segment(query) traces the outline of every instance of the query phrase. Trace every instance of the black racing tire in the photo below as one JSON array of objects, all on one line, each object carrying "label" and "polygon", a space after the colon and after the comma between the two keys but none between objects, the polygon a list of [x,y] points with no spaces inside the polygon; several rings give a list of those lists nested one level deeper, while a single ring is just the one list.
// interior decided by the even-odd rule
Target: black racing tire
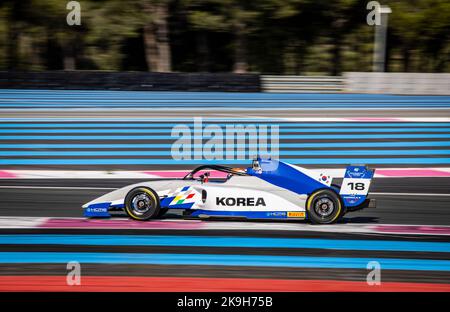
[{"label": "black racing tire", "polygon": [[342,202],[338,194],[330,189],[323,189],[315,192],[310,195],[307,201],[306,205],[306,209],[309,218],[313,224],[330,224],[338,222],[345,213],[345,207]]},{"label": "black racing tire", "polygon": [[136,187],[129,191],[125,199],[125,211],[129,217],[135,220],[141,221],[145,221],[157,217],[160,212],[160,203],[159,199],[157,195],[153,190],[146,187]]}]

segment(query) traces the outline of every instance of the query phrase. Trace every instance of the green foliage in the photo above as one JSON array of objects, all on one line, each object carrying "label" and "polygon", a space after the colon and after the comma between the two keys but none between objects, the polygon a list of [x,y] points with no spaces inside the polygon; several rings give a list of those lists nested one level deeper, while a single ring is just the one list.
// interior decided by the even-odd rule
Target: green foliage
[{"label": "green foliage", "polygon": [[[259,0],[255,1],[225,0],[80,0],[82,12],[82,26],[67,26],[66,21],[66,0],[3,0],[0,5],[0,70],[11,69],[33,70],[64,69],[67,59],[74,58],[77,69],[121,70],[129,68],[149,70],[144,55],[143,28],[156,19],[153,12],[147,8],[162,1],[169,4],[169,36],[174,70],[184,70],[231,71],[236,57],[244,48],[249,70],[254,72],[299,74],[314,73],[328,74],[343,71],[371,71],[373,27],[366,25],[366,0]],[[388,56],[388,69],[392,71],[450,71],[450,0],[384,0],[380,3],[391,6],[392,12],[389,17]]]}]

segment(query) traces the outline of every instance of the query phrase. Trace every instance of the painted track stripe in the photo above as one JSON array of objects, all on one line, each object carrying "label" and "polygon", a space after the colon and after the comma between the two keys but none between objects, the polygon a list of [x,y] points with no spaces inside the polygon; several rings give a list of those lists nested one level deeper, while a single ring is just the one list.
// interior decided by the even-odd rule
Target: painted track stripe
[{"label": "painted track stripe", "polygon": [[[450,128],[403,128],[373,128],[363,129],[362,127],[358,128],[287,128],[277,125],[271,125],[266,127],[268,132],[274,127],[279,127],[279,133],[298,133],[297,136],[303,136],[299,133],[373,133],[397,133],[408,132],[412,133],[417,132],[423,133],[432,132],[450,132]],[[113,134],[134,133],[138,134],[155,133],[171,133],[172,128],[163,129],[159,128],[150,129],[136,128],[112,129],[97,129],[93,128],[79,129],[0,129],[0,134],[71,134],[75,133],[84,134],[89,134],[93,133],[100,134]],[[198,133],[202,134],[205,130],[203,128],[197,129],[190,127],[192,133]],[[259,128],[261,127],[258,123],[255,127]],[[226,125],[224,131],[226,131]]]},{"label": "painted track stripe", "polygon": [[225,102],[218,100],[201,101],[197,100],[192,102],[188,100],[179,101],[157,101],[153,103],[147,100],[136,101],[130,100],[122,100],[118,101],[110,100],[94,103],[90,98],[88,103],[78,100],[78,102],[66,99],[60,100],[50,100],[34,101],[34,103],[20,103],[12,101],[0,103],[0,109],[16,108],[21,109],[32,109],[47,108],[51,109],[72,108],[113,108],[117,107],[122,108],[162,108],[166,109],[168,104],[172,108],[234,108],[238,107],[243,109],[250,108],[263,108],[268,107],[273,110],[273,104],[277,104],[276,110],[283,108],[292,108],[296,109],[313,108],[321,109],[322,108],[340,108],[371,109],[379,109],[388,108],[403,109],[416,108],[425,109],[448,108],[450,103],[440,103],[436,102],[420,103],[413,103],[409,102],[405,103],[400,102],[394,103],[381,102],[379,101],[371,103],[368,101],[353,101],[355,102],[346,101],[339,103],[323,103],[320,101],[286,101],[282,103],[273,101],[261,101],[255,102],[247,101]]},{"label": "painted track stripe", "polygon": [[[404,142],[401,141],[397,142],[355,142],[321,143],[279,143],[280,148],[301,148],[350,147],[435,147],[450,146],[450,141],[434,141]],[[37,144],[33,143],[27,144],[0,144],[0,149],[52,149],[61,148],[98,149],[143,148],[147,149],[158,148],[171,148],[173,144],[169,143],[134,144],[65,144],[55,144],[51,143]],[[246,147],[250,148],[259,146],[256,144],[234,144],[232,148]],[[203,147],[203,144],[191,144],[192,148]],[[227,144],[223,144],[224,148],[228,146]]]},{"label": "painted track stripe", "polygon": [[450,194],[434,193],[403,193],[385,192],[371,192],[369,193],[373,195],[390,196],[425,196],[438,197],[442,196],[445,197],[450,196]]},{"label": "painted track stripe", "polygon": [[0,276],[0,291],[66,291],[125,292],[129,291],[136,292],[142,291],[149,292],[253,292],[285,292],[316,291],[320,292],[329,291],[343,292],[343,290],[351,292],[381,291],[390,292],[394,291],[417,292],[450,292],[450,284],[427,283],[383,282],[378,286],[369,286],[366,282],[356,281],[314,280],[294,280],[272,279],[222,278],[180,277],[134,277],[112,276],[83,276],[81,286],[67,286],[67,276],[40,276]]},{"label": "painted track stripe", "polygon": [[14,216],[16,217],[0,217],[0,229],[99,229],[123,229],[170,230],[237,230],[280,231],[341,233],[388,234],[407,234],[425,236],[429,235],[436,236],[446,236],[450,235],[450,226],[442,225],[413,225],[391,224],[363,224],[365,223],[351,224],[325,225],[319,227],[305,223],[275,223],[218,221],[212,222],[203,222],[200,220],[185,220],[169,219],[157,220],[150,222],[135,222],[125,218],[103,219],[96,219],[44,217],[43,218]]},{"label": "painted track stripe", "polygon": [[[367,164],[392,164],[443,165],[450,162],[446,150],[437,147],[450,147],[450,137],[439,137],[446,134],[450,123],[448,118],[425,118],[416,119],[404,118],[280,118],[282,138],[294,139],[289,143],[283,139],[281,157],[299,155],[296,164],[315,165],[339,165],[351,162],[359,155],[367,155]],[[428,109],[432,107],[447,108],[450,104],[450,96],[408,96],[353,94],[271,94],[251,93],[247,94],[171,92],[83,91],[27,90],[0,90],[0,107],[22,107],[14,111],[21,112],[29,108],[46,107],[53,110],[65,107],[74,107],[73,111],[82,110],[93,112],[92,108],[101,111],[101,107],[112,107],[116,112],[119,105],[134,108],[144,107],[147,111],[174,108],[179,111],[185,107],[194,107],[200,111],[206,106],[223,107],[224,111],[237,106],[247,110],[259,107],[266,109],[274,103],[281,103],[281,110],[305,107],[306,110],[315,107],[322,109],[327,107],[372,109],[381,107],[407,109],[411,107],[419,109]],[[136,125],[135,120],[129,118],[127,123],[119,118],[104,118],[98,117],[89,119],[73,118],[2,118],[0,120],[17,123],[0,125],[0,133],[3,129],[3,143],[22,143],[22,147],[3,144],[0,148],[26,148],[27,150],[18,152],[7,150],[0,151],[1,164],[8,166],[20,166],[41,165],[45,166],[86,165],[126,166],[133,165],[164,165],[164,163],[155,163],[151,156],[144,164],[140,157],[161,155],[166,166],[180,164],[164,160],[164,151],[138,151],[131,154],[130,150],[104,151],[38,151],[30,154],[29,148],[93,148],[81,143],[96,143],[102,136],[82,136],[81,133],[116,133],[157,134],[171,126],[163,121],[174,124],[181,121],[192,124],[193,118],[138,118],[149,121],[151,125]],[[307,146],[325,148],[339,147],[350,148],[345,151],[340,149],[334,152],[334,156],[326,161],[312,158],[322,155],[325,151],[284,151],[286,147],[303,148]],[[205,118],[204,123],[219,121],[222,125],[231,122],[263,122],[266,126],[277,122],[259,117],[255,118],[230,119],[226,118]],[[27,140],[32,144],[46,143],[38,139],[45,137],[44,133],[53,134],[80,134],[76,140],[73,136],[50,136],[48,143],[74,143],[71,147],[49,145],[42,147],[24,146]],[[168,141],[144,141],[151,149],[171,147]],[[126,136],[112,135],[101,143],[128,143]],[[386,147],[403,147],[433,147],[433,150],[390,150]],[[128,149],[134,147],[112,144],[105,144],[94,148]],[[368,131],[356,137],[333,136],[332,133],[348,135],[359,134],[359,128],[365,124]],[[162,139],[162,136],[148,136],[138,136],[131,143],[147,138]],[[379,142],[380,136],[366,137],[381,131],[387,142]],[[75,121],[77,125],[68,129],[63,122],[68,120]],[[324,139],[327,136],[329,143],[315,142],[307,143],[311,139]],[[421,141],[427,142],[402,142],[395,144],[394,139]],[[104,159],[114,156],[123,156],[124,161]],[[41,134],[41,137],[26,139],[26,134]],[[381,148],[373,152],[364,150],[364,146]],[[366,142],[332,142],[336,140],[357,140]],[[120,121],[117,128],[107,121]],[[354,155],[344,160],[336,158],[347,155]],[[58,121],[59,125],[47,123],[44,121]],[[288,145],[293,141],[299,141],[299,145]],[[411,157],[397,158],[401,155],[411,155]],[[440,143],[430,141],[441,138]],[[37,121],[39,124],[30,124],[29,121]],[[36,126],[43,126],[44,130],[39,130]],[[90,161],[86,158],[101,158]],[[146,147],[134,145],[138,149]],[[186,163],[186,165],[194,165],[198,163]],[[302,159],[306,154],[311,157]],[[436,154],[443,156],[433,158]],[[358,150],[352,152],[351,147]],[[307,135],[295,134],[302,132]],[[62,142],[62,138],[69,140]]]},{"label": "painted track stripe", "polygon": [[[125,116],[121,117],[100,117],[94,116],[72,117],[63,117],[59,116],[47,117],[43,116],[38,118],[34,117],[0,117],[0,122],[36,122],[40,123],[45,122],[110,122],[118,123],[129,122],[181,122],[192,123],[193,117],[140,117],[142,116],[129,117]],[[304,122],[313,123],[317,122],[330,123],[335,122],[340,123],[344,122],[355,123],[359,122],[372,124],[379,122],[414,123],[430,123],[434,124],[441,123],[446,123],[450,121],[450,117],[361,117],[278,117],[274,116],[270,122]],[[262,122],[267,122],[267,118],[255,116],[242,117],[229,116],[225,117],[204,117],[203,122]]]},{"label": "painted track stripe", "polygon": [[[320,125],[312,123],[282,122],[269,121],[265,120],[244,120],[246,124],[253,124],[256,122],[261,125],[277,125],[283,128],[348,128],[375,127],[393,127],[397,128],[412,127],[416,128],[439,127],[450,127],[450,123],[440,122],[434,122],[424,123],[419,122],[415,123],[411,122],[382,123],[374,122],[345,122],[321,123]],[[134,123],[119,123],[115,122],[114,124],[104,123],[93,123],[89,121],[82,123],[14,123],[0,124],[0,128],[66,128],[123,128],[155,128],[162,129],[171,128],[180,124],[180,120],[176,123],[161,122],[160,119],[155,119],[153,123],[142,124]],[[232,117],[227,123],[220,123],[214,122],[214,125],[224,126],[229,125],[243,120],[234,120]],[[212,122],[208,119],[202,119],[204,125],[208,125]],[[193,119],[189,119],[190,123],[185,124],[189,126],[193,126]]]},{"label": "painted track stripe", "polygon": [[333,103],[329,102],[325,103],[319,100],[313,101],[283,101],[282,103],[274,101],[252,101],[248,100],[242,101],[227,102],[218,100],[197,100],[193,101],[185,100],[160,100],[153,102],[146,100],[132,100],[128,99],[118,100],[108,100],[95,102],[91,99],[86,99],[90,102],[83,100],[60,99],[62,100],[45,99],[40,101],[36,100],[31,103],[20,103],[15,100],[1,101],[0,105],[0,109],[5,108],[34,109],[32,108],[52,108],[56,109],[65,108],[112,108],[116,107],[137,108],[167,108],[168,105],[173,108],[202,108],[206,107],[217,108],[233,108],[237,107],[244,108],[251,108],[258,107],[260,108],[269,107],[273,110],[273,104],[278,104],[276,109],[283,108],[352,108],[362,109],[373,108],[377,109],[386,108],[421,108],[426,109],[433,108],[447,108],[450,103],[429,101],[428,103],[397,102],[391,103],[380,101],[371,102],[367,100],[359,101],[345,101]]},{"label": "painted track stripe", "polygon": [[[414,155],[450,155],[450,149],[442,150],[435,149],[429,150],[413,150],[408,150],[287,150],[278,151],[280,156],[296,156],[311,155],[324,156],[339,155],[343,156],[358,155]],[[161,151],[0,151],[0,156],[171,156],[171,151],[167,150]],[[248,155],[251,151],[228,151],[222,155]],[[204,156],[203,152],[197,152],[195,151],[190,154],[193,156],[197,155]]]},{"label": "painted track stripe", "polygon": [[71,252],[0,252],[0,263],[67,263],[71,261],[77,261],[81,263],[118,264],[150,264],[173,265],[211,265],[234,266],[282,267],[324,268],[347,269],[366,269],[367,264],[372,261],[378,261],[384,270],[408,270],[431,271],[450,271],[450,260],[395,259],[385,258],[351,258],[287,256],[235,255],[219,255],[221,256],[206,254],[169,254],[109,253],[99,253],[83,252],[79,253]]},{"label": "painted track stripe", "polygon": [[[110,103],[114,104],[123,103],[159,105],[169,103],[198,105],[214,103],[228,105],[241,104],[264,104],[273,103],[281,100],[285,103],[290,104],[311,104],[322,103],[326,105],[335,105],[358,104],[362,102],[366,104],[409,105],[448,105],[450,101],[448,96],[432,96],[421,98],[414,98],[410,96],[399,96],[396,98],[371,98],[367,96],[358,97],[354,94],[349,94],[345,97],[340,94],[334,94],[334,97],[325,98],[318,96],[321,94],[313,94],[308,98],[303,94],[298,94],[294,97],[286,97],[281,94],[277,94],[271,97],[266,96],[266,93],[234,93],[228,92],[234,96],[221,97],[213,96],[211,92],[205,92],[202,94],[192,92],[193,94],[185,93],[185,96],[179,97],[173,96],[178,92],[167,93],[162,97],[155,96],[155,91],[145,92],[145,96],[140,98],[127,96],[121,96],[114,90],[113,93],[99,96],[88,94],[85,96],[80,96],[76,94],[61,97],[36,95],[24,96],[11,95],[10,97],[0,94],[0,103],[7,104],[18,104],[26,106],[37,104],[50,104],[54,106],[60,106],[59,103],[63,104],[67,103],[72,104],[106,104]],[[201,95],[194,97],[191,95]]]},{"label": "painted track stripe", "polygon": [[[170,135],[1,135],[0,140],[82,140],[167,140],[174,140],[179,138],[178,134],[173,136]],[[418,134],[341,134],[337,135],[331,134],[325,134],[305,135],[301,134],[279,135],[279,139],[300,139],[304,140],[325,139],[403,139],[433,139],[446,138],[450,139],[450,134],[425,134],[422,133]],[[239,138],[258,139],[258,136],[233,135],[229,136],[224,135],[222,139],[238,137]],[[190,139],[204,139],[204,137],[200,135],[192,135]]]},{"label": "painted track stripe", "polygon": [[153,235],[96,235],[32,234],[2,234],[0,237],[0,244],[17,245],[25,244],[38,245],[56,244],[57,245],[85,245],[108,246],[181,246],[186,247],[190,246],[203,247],[233,247],[256,248],[296,248],[346,250],[385,251],[406,251],[429,252],[450,252],[450,243],[402,241],[362,240],[311,239],[291,238],[271,238],[249,237],[205,236],[175,236]]},{"label": "painted track stripe", "polygon": [[278,100],[282,100],[284,104],[297,105],[309,105],[313,104],[332,105],[356,105],[362,103],[369,105],[419,105],[423,106],[434,105],[438,105],[445,106],[450,104],[449,97],[431,97],[422,99],[417,101],[413,100],[407,96],[395,99],[372,99],[365,97],[358,99],[352,94],[347,98],[343,98],[338,93],[335,98],[327,99],[319,98],[316,93],[314,98],[305,98],[302,94],[298,94],[296,98],[286,98],[280,99],[280,96],[273,98],[263,98],[266,93],[260,93],[255,95],[263,95],[263,97],[245,97],[238,93],[235,94],[236,98],[222,98],[207,96],[211,93],[205,92],[202,97],[193,98],[188,96],[181,98],[171,98],[167,97],[156,98],[152,96],[154,91],[145,93],[146,97],[140,98],[113,96],[115,97],[95,96],[91,96],[81,97],[76,95],[74,96],[55,97],[51,96],[37,98],[37,95],[27,97],[23,96],[13,96],[10,98],[0,97],[0,104],[5,105],[15,105],[27,107],[37,105],[48,105],[57,107],[68,105],[115,105],[119,104],[138,105],[160,105],[169,103],[173,105],[209,105],[213,103],[226,106],[231,105],[257,105],[272,104]]},{"label": "painted track stripe", "polygon": [[[179,161],[167,158],[165,159],[126,158],[109,158],[103,159],[99,158],[91,159],[20,159],[14,158],[6,159],[0,159],[0,165],[178,165],[222,164],[225,165],[238,165],[247,164],[249,160],[185,160]],[[338,158],[334,159],[306,158],[299,158],[289,159],[283,158],[282,160],[290,163],[308,165],[314,164],[321,165],[327,164],[332,165],[342,165],[350,163],[381,164],[387,164],[391,165],[400,164],[450,164],[450,158]]]}]

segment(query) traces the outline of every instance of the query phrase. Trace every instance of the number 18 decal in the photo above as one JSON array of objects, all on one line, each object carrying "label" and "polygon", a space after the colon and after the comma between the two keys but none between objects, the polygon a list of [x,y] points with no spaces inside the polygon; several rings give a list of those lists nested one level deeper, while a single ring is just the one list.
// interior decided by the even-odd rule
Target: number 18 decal
[{"label": "number 18 decal", "polygon": [[366,195],[368,191],[370,184],[371,179],[364,179],[344,178],[342,186],[340,190],[340,194],[353,195]]},{"label": "number 18 decal", "polygon": [[352,190],[364,190],[365,188],[365,187],[364,183],[358,182],[360,183],[348,182],[347,184],[350,188]]}]

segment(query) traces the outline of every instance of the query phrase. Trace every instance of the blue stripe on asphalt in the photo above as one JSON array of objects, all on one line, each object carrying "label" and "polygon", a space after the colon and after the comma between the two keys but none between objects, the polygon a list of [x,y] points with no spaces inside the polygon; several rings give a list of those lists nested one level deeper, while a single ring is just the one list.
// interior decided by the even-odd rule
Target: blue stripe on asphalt
[{"label": "blue stripe on asphalt", "polygon": [[[176,139],[180,138],[183,136],[173,135],[175,136],[167,135],[118,135],[105,136],[103,135],[84,135],[86,136],[68,135],[61,136],[55,135],[51,136],[47,135],[22,135],[18,136],[16,135],[12,136],[4,135],[6,136],[1,135],[0,140],[153,140]],[[450,138],[450,134],[360,134],[348,135],[344,134],[334,135],[308,135],[297,134],[293,135],[279,135],[279,139],[361,139],[378,139],[407,138],[411,139],[416,138],[426,138],[430,139],[437,138]],[[224,135],[223,139],[229,138],[231,139],[235,137],[239,138],[258,139],[258,136],[239,135],[233,136],[234,135],[228,136]],[[206,137],[204,136],[191,135],[190,139],[203,139]],[[268,136],[270,137],[270,131],[267,131]]]},{"label": "blue stripe on asphalt", "polygon": [[[43,96],[39,95],[33,96],[22,96],[0,97],[0,103],[16,104],[25,106],[32,105],[36,103],[43,104],[48,104],[56,106],[65,103],[97,104],[98,103],[104,104],[111,103],[131,103],[154,104],[179,103],[196,104],[209,103],[213,102],[223,104],[258,104],[262,103],[267,104],[277,102],[280,98],[267,98],[261,97],[245,98],[238,93],[236,98],[224,98],[203,96],[203,98],[193,98],[186,97],[182,98],[168,97],[156,98],[151,96],[138,98],[134,97],[121,97],[71,96],[56,97],[52,96]],[[381,104],[385,103],[390,104],[440,104],[447,105],[450,101],[450,97],[444,98],[427,98],[412,100],[407,97],[392,99],[385,99],[356,98],[352,97],[346,98],[334,98],[324,99],[319,97],[313,98],[305,98],[302,94],[294,98],[283,98],[283,103],[291,103],[298,104],[309,103],[313,104],[317,103],[330,104],[357,104],[361,103],[368,104]]]},{"label": "blue stripe on asphalt", "polygon": [[[147,97],[138,98],[134,97],[120,97],[72,96],[55,97],[51,96],[22,96],[0,97],[0,103],[17,104],[26,106],[35,104],[35,103],[52,105],[57,106],[66,102],[71,103],[93,104],[100,103],[131,103],[154,104],[179,103],[195,104],[210,103],[231,104],[240,103],[245,104],[274,103],[280,98],[270,98],[256,97],[243,99],[242,94],[237,94],[237,98],[220,98],[216,97],[190,98],[189,97],[179,98],[161,97],[163,98]],[[385,99],[356,98],[352,97],[346,98],[338,98],[324,99],[319,97],[313,98],[306,98],[300,95],[294,98],[283,98],[283,103],[289,103],[300,104],[304,103],[343,104],[357,104],[362,103],[375,104],[379,103],[396,104],[449,104],[450,97],[444,98],[428,98],[412,100],[407,97],[392,99]]]},{"label": "blue stripe on asphalt", "polygon": [[126,100],[167,101],[206,101],[210,100],[227,102],[238,101],[244,99],[247,101],[272,101],[282,99],[285,101],[315,101],[340,102],[350,102],[363,101],[372,102],[376,101],[417,103],[426,102],[446,102],[450,101],[450,96],[395,96],[385,95],[371,96],[367,94],[329,94],[327,97],[320,93],[298,94],[280,93],[276,94],[260,93],[231,93],[199,92],[186,93],[180,92],[154,92],[128,93],[117,91],[102,93],[89,92],[84,94],[77,91],[64,94],[50,91],[46,94],[37,92],[34,94],[28,95],[22,92],[7,94],[0,92],[1,100],[5,101],[22,99],[31,100],[54,100],[69,99],[75,101],[79,99],[88,99],[94,101],[117,100],[115,101]]},{"label": "blue stripe on asphalt", "polygon": [[[345,148],[348,147],[441,147],[450,146],[450,141],[422,141],[418,142],[358,142],[318,143],[279,143],[279,148],[306,148],[341,147]],[[171,143],[137,144],[53,144],[51,143],[47,144],[0,144],[0,149],[63,149],[71,148],[84,149],[100,149],[141,148],[145,149],[162,148],[170,148],[174,145]],[[258,144],[231,144],[232,148],[258,147]],[[192,148],[200,147],[204,148],[204,144],[191,144]],[[224,144],[223,147],[225,148],[230,145]]]},{"label": "blue stripe on asphalt", "polygon": [[[314,122],[306,123],[287,122],[285,123],[275,123],[272,119],[269,123],[267,120],[250,119],[246,119],[245,122],[250,124],[258,121],[259,125],[278,125],[283,128],[302,127],[311,128],[352,127],[360,128],[371,127],[424,127],[450,127],[450,123],[438,122],[425,123],[417,122],[382,123],[374,122],[369,123],[359,122],[355,122],[351,123],[347,122],[335,123],[327,123],[323,122],[319,123]],[[154,123],[150,124],[126,123],[115,123],[111,124],[105,123],[93,123],[89,121],[83,123],[16,123],[0,124],[0,128],[74,128],[171,128],[180,124],[180,120],[178,123]],[[202,124],[205,126],[211,123],[209,119],[203,119]],[[222,127],[228,125],[227,123],[214,123],[214,125],[218,125]],[[147,121],[160,122],[165,119],[151,119]],[[185,120],[191,122],[186,124],[191,127],[193,118]],[[241,122],[244,120],[238,119],[231,119],[230,122],[235,121]]]},{"label": "blue stripe on asphalt", "polygon": [[[282,109],[291,110],[305,109],[312,110],[322,110],[326,109],[345,110],[351,109],[364,110],[371,109],[375,110],[390,109],[404,109],[404,110],[413,108],[427,110],[434,108],[435,109],[446,109],[450,108],[450,104],[446,105],[422,104],[389,105],[385,104],[378,104],[368,105],[363,103],[363,102],[352,105],[347,104],[337,105],[306,104],[300,104],[292,105],[276,103],[269,103],[265,105],[255,104],[254,105],[246,103],[227,105],[220,105],[214,102],[206,105],[182,104],[170,104],[170,108],[198,109],[207,108],[211,110],[222,110],[226,108],[231,109],[241,108],[246,110],[251,109],[278,110]],[[83,105],[70,105],[66,104],[62,105],[33,105],[29,107],[18,105],[8,105],[0,104],[0,109],[26,109],[43,110],[67,108],[83,108],[87,109],[102,108],[131,109],[135,108],[148,109],[163,109],[167,110],[167,104],[151,105],[133,105],[122,103],[115,105],[101,105],[97,104]],[[275,104],[277,108],[273,108]]]},{"label": "blue stripe on asphalt", "polygon": [[[115,123],[130,122],[153,122],[157,123],[166,122],[177,123],[181,122],[190,124],[194,121],[192,117],[179,117],[163,118],[141,117],[132,117],[132,118],[124,116],[125,117],[66,117],[44,118],[46,117],[34,118],[0,117],[0,122],[18,122],[16,123],[31,122],[39,123],[46,122],[84,122],[92,123],[101,122],[111,122]],[[268,122],[267,118],[240,118],[231,116],[227,118],[205,117],[201,119],[203,123],[208,123],[215,122],[213,123],[238,122],[247,123],[254,122],[266,123]],[[293,122],[285,118],[272,117],[269,123],[289,123]],[[323,123],[327,124],[328,121],[310,121],[306,124]],[[438,126],[441,122],[429,121],[424,123]],[[367,124],[377,124],[377,122],[370,122]],[[356,121],[350,123],[355,124],[360,122]],[[403,122],[399,122],[399,128]],[[412,122],[413,126],[417,122]]]},{"label": "blue stripe on asphalt", "polygon": [[375,240],[349,240],[327,239],[282,238],[238,237],[216,236],[187,236],[153,235],[102,235],[40,234],[0,234],[0,244],[12,244],[17,245],[21,244],[44,245],[50,244],[65,245],[87,245],[110,246],[173,246],[222,247],[269,248],[296,248],[346,250],[383,251],[440,252],[450,252],[450,243],[444,242],[391,241]]},{"label": "blue stripe on asphalt", "polygon": [[[81,117],[63,118],[59,117],[51,118],[22,118],[6,117],[4,118],[0,117],[0,122],[82,122],[102,122],[100,121],[109,122],[115,122],[113,123],[122,122],[176,122],[182,122],[192,123],[193,118],[182,117],[160,118],[155,118],[149,117],[145,118],[139,117],[134,118],[126,117]],[[238,118],[229,116],[231,117],[225,119],[223,118],[208,117],[202,118],[203,122],[208,122],[212,121],[221,122],[229,121],[250,122],[267,122],[267,118]],[[283,121],[282,119],[272,118],[271,121],[272,123],[278,121]]]},{"label": "blue stripe on asphalt", "polygon": [[450,271],[450,261],[446,260],[393,259],[387,258],[310,257],[300,256],[280,256],[258,255],[241,255],[181,254],[154,254],[132,253],[123,253],[57,252],[0,252],[0,263],[67,263],[71,261],[77,261],[81,263],[114,264],[144,264],[167,265],[196,265],[243,266],[272,267],[324,268],[353,269],[362,269],[366,270],[369,262],[378,261],[382,270],[407,270],[430,271]]},{"label": "blue stripe on asphalt", "polygon": [[260,103],[239,102],[231,103],[219,103],[216,101],[205,103],[197,103],[197,101],[190,103],[159,103],[150,104],[148,103],[144,104],[123,102],[113,104],[109,103],[99,103],[81,104],[73,103],[68,105],[67,100],[63,100],[65,104],[31,104],[27,105],[15,103],[8,104],[0,103],[0,109],[9,109],[13,108],[20,109],[45,109],[68,108],[82,108],[86,109],[93,108],[143,108],[143,109],[150,108],[168,109],[168,105],[172,108],[203,108],[207,107],[216,108],[234,108],[238,107],[243,108],[267,108],[275,110],[279,108],[292,108],[296,109],[307,108],[320,108],[345,109],[352,108],[361,109],[396,108],[398,109],[413,108],[419,109],[440,108],[447,109],[450,105],[445,103],[422,103],[418,104],[404,103],[395,103],[391,104],[378,102],[372,104],[364,102],[335,104],[326,104],[318,102],[308,103],[278,103],[274,102]]},{"label": "blue stripe on asphalt", "polygon": [[[192,165],[211,164],[238,165],[247,164],[250,159],[237,160],[228,160],[224,159],[212,160],[185,160],[163,159],[139,159],[125,158],[102,159],[98,158],[92,159],[13,159],[0,159],[0,165]],[[339,165],[353,163],[378,164],[450,164],[450,157],[446,158],[346,158],[332,159],[326,158],[322,159],[314,158],[299,158],[289,159],[283,158],[280,160],[295,164],[312,165],[318,164],[322,165],[327,164]]]},{"label": "blue stripe on asphalt", "polygon": [[[281,127],[278,131],[281,133],[288,133],[297,132],[296,136],[301,136],[301,133],[362,133],[360,132],[369,133],[374,132],[387,133],[410,132],[450,132],[450,128],[371,128],[367,129],[361,128],[352,129],[338,128],[321,128],[317,129],[305,128],[285,128]],[[177,128],[155,129],[141,129],[143,128],[135,129],[130,128],[120,129],[94,129],[88,128],[90,129],[0,129],[0,134],[9,134],[14,133],[21,134],[50,133],[55,134],[78,133],[102,133],[106,134],[127,133],[136,133],[140,134],[151,133],[169,133]],[[246,130],[249,131],[260,131],[264,128],[260,125],[256,125],[251,128],[243,128],[242,131]],[[207,128],[193,129],[195,128],[188,128],[193,133],[203,133]],[[266,128],[268,132],[277,125],[272,125]],[[227,130],[225,126],[222,130],[225,134]],[[239,129],[234,127],[230,129]]]},{"label": "blue stripe on asphalt", "polygon": [[[246,105],[272,105],[275,103],[280,104],[280,99],[238,99],[225,100],[212,98],[206,99],[149,99],[111,98],[97,99],[88,96],[70,99],[70,97],[55,98],[25,99],[27,98],[14,97],[10,99],[0,99],[0,106],[18,106],[26,108],[38,105],[44,105],[53,107],[72,106],[121,105],[125,104],[129,106],[135,105],[142,106],[191,105],[196,106],[216,104],[221,106]],[[401,100],[381,100],[377,99],[373,100],[363,99],[334,99],[330,100],[316,99],[281,99],[282,102],[287,105],[318,105],[343,106],[370,105],[374,106],[379,105],[405,106],[409,105],[426,107],[431,106],[447,106],[450,101],[431,99],[427,99],[415,101]]]},{"label": "blue stripe on asphalt", "polygon": [[[105,122],[121,123],[124,122],[153,122],[157,123],[166,122],[177,123],[182,122],[192,124],[194,118],[190,117],[153,118],[149,117],[145,118],[141,117],[135,117],[131,118],[123,117],[84,117],[60,118],[62,117],[54,118],[46,118],[42,117],[38,118],[24,118],[6,117],[4,118],[0,117],[0,122],[14,122],[18,123],[29,122],[41,123],[44,122],[84,122],[90,123]],[[266,123],[268,122],[267,118],[238,118],[230,116],[229,118],[222,118],[208,117],[202,118],[202,123],[209,123],[214,122],[214,123],[237,122],[247,123],[254,122]],[[272,117],[269,123],[291,123],[291,121],[282,118]],[[440,122],[429,121],[422,123],[426,126],[433,125],[439,126]],[[327,121],[319,121],[317,122],[311,121],[306,123],[307,124],[323,123],[327,124]],[[396,124],[400,127],[405,122],[400,122]],[[380,124],[376,122],[369,122],[368,125],[373,124]],[[349,124],[357,124],[361,122],[349,122]],[[417,122],[412,122],[412,127]],[[339,122],[336,124],[341,124],[344,122]],[[382,123],[382,125],[390,123]],[[366,123],[362,122],[363,126]]]},{"label": "blue stripe on asphalt", "polygon": [[[450,149],[444,150],[414,150],[411,149],[407,150],[286,150],[278,151],[278,155],[285,156],[314,156],[330,156],[334,155],[338,156],[367,155],[440,155],[450,155]],[[171,150],[155,151],[0,151],[0,156],[171,156],[172,154]],[[244,156],[255,152],[249,151],[236,151],[224,151],[221,155],[227,156],[229,155]],[[190,156],[204,155],[205,153],[201,151],[191,151]],[[210,155],[215,155],[212,151]]]},{"label": "blue stripe on asphalt", "polygon": [[374,109],[397,108],[408,108],[412,107],[428,109],[435,107],[450,108],[450,96],[411,96],[389,95],[347,94],[290,94],[244,93],[237,94],[214,92],[194,92],[190,93],[184,92],[150,92],[116,91],[59,91],[53,90],[41,91],[31,90],[27,91],[6,90],[0,93],[0,107],[6,108],[10,107],[29,108],[45,107],[50,108],[79,107],[119,107],[157,107],[161,108],[174,107],[203,107],[207,106],[214,107],[228,107],[257,108],[272,107],[275,103],[277,108],[312,108],[316,109],[333,108],[370,108]]},{"label": "blue stripe on asphalt", "polygon": [[[165,104],[186,105],[209,105],[213,103],[221,105],[264,105],[276,103],[278,99],[250,98],[244,100],[240,98],[230,99],[211,98],[193,99],[186,98],[182,99],[170,98],[161,99],[151,98],[107,98],[83,97],[52,97],[28,98],[15,96],[8,99],[4,98],[0,98],[0,106],[7,105],[16,105],[26,107],[36,105],[46,105],[58,107],[67,103],[70,105],[118,105],[126,104],[133,105],[155,105],[160,106]],[[283,99],[283,102],[276,104],[315,105],[357,105],[361,104],[366,105],[437,105],[450,105],[450,100],[436,99],[424,99],[415,101],[411,101],[406,99],[393,100],[379,99],[331,99],[327,100],[321,99],[315,99],[296,98],[292,99]]]}]

